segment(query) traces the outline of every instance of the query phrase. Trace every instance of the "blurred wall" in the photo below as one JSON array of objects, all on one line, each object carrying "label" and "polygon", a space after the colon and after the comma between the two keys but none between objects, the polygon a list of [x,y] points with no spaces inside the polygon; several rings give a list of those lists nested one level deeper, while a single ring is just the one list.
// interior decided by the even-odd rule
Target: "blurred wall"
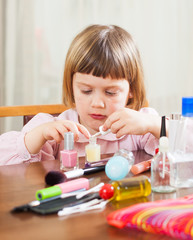
[{"label": "blurred wall", "polygon": [[[1,96],[1,105],[12,105],[61,103],[62,83],[62,79],[65,56],[69,46],[72,40],[77,33],[90,24],[115,24],[121,26],[131,33],[135,40],[138,46],[142,57],[144,68],[147,92],[150,106],[155,108],[161,115],[168,115],[172,112],[181,112],[181,97],[186,96],[193,95],[192,79],[193,75],[193,0],[187,0],[80,0],[7,0],[1,7],[5,15],[5,21],[1,22],[0,30],[5,28],[5,34],[0,36],[0,50],[4,48],[4,59],[1,52],[1,62],[3,58],[4,71],[1,75],[0,83],[1,87],[5,85],[4,95]],[[3,131],[14,130],[20,129],[22,125],[21,119],[16,120],[11,118],[7,120]]]}]

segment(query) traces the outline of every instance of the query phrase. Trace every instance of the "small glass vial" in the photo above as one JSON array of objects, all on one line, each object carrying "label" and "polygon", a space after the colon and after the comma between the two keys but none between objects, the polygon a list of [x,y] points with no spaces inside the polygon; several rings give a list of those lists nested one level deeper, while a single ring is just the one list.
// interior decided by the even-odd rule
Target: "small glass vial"
[{"label": "small glass vial", "polygon": [[66,171],[73,170],[78,168],[78,158],[77,151],[74,150],[74,134],[71,132],[65,132],[64,137],[64,150],[60,151],[60,168],[62,171]]},{"label": "small glass vial", "polygon": [[88,145],[87,144],[85,148],[86,156],[86,163],[88,163],[97,162],[101,160],[101,156],[100,145],[96,143],[96,137],[92,137],[92,135],[89,140],[89,144]]},{"label": "small glass vial", "polygon": [[169,151],[169,142],[167,137],[161,137],[159,141],[159,151],[152,160],[151,165],[151,183],[152,191],[162,193],[168,193],[176,191],[174,187],[170,185],[170,165],[173,160],[173,156],[172,155]]}]

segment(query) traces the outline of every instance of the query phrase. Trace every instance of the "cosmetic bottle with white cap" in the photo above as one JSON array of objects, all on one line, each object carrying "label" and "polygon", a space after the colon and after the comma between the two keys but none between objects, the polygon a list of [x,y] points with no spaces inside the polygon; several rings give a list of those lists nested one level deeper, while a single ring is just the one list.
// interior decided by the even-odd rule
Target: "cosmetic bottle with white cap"
[{"label": "cosmetic bottle with white cap", "polygon": [[174,159],[172,154],[169,151],[169,141],[167,137],[164,135],[166,135],[165,122],[165,116],[162,117],[161,128],[161,132],[160,134],[161,136],[159,140],[159,151],[154,157],[151,162],[151,187],[153,192],[165,193],[176,192],[175,187],[172,186],[170,182],[170,177],[171,179],[170,173],[171,165]]},{"label": "cosmetic bottle with white cap", "polygon": [[107,131],[103,131],[103,126],[100,126],[99,128],[99,132],[98,132],[91,136],[89,140],[89,144],[85,146],[86,160],[85,165],[90,165],[92,163],[99,162],[101,159],[101,148],[99,144],[97,144],[97,137],[102,136],[100,135],[105,135],[111,132],[111,131],[109,128]]},{"label": "cosmetic bottle with white cap", "polygon": [[98,138],[90,136],[89,143],[90,144],[86,145],[85,149],[86,155],[86,163],[88,163],[97,162],[101,160],[101,156],[100,145],[96,143],[97,139]]},{"label": "cosmetic bottle with white cap", "polygon": [[74,134],[71,132],[65,132],[64,137],[64,150],[60,151],[60,169],[63,171],[67,171],[75,169],[77,169],[79,165],[78,162],[78,156],[77,151],[74,150]]}]

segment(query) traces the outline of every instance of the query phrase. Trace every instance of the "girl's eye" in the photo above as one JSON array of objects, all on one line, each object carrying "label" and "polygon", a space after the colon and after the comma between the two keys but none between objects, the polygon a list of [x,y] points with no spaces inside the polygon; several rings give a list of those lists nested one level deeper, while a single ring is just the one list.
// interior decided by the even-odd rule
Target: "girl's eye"
[{"label": "girl's eye", "polygon": [[117,92],[106,91],[106,94],[112,96],[117,94]]},{"label": "girl's eye", "polygon": [[91,90],[82,90],[80,91],[84,94],[89,94],[93,91]]}]

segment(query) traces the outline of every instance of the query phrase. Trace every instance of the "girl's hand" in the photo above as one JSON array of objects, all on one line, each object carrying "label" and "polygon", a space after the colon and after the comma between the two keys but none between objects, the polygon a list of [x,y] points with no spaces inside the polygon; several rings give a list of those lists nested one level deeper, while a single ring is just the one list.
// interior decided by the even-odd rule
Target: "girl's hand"
[{"label": "girl's hand", "polygon": [[74,139],[76,142],[79,138],[79,132],[81,132],[87,138],[89,138],[90,135],[87,129],[82,125],[78,123],[73,122],[68,120],[59,120],[61,121],[56,121],[54,122],[43,124],[43,126],[39,126],[42,130],[42,136],[43,136],[45,140],[54,140],[58,143],[60,143],[64,138],[64,132],[68,132],[70,131],[74,133]]},{"label": "girl's hand", "polygon": [[38,153],[47,140],[54,140],[58,143],[60,143],[64,138],[64,133],[70,131],[74,133],[74,140],[77,141],[79,137],[79,132],[81,132],[87,138],[91,137],[87,129],[82,125],[78,123],[72,122],[74,121],[65,120],[61,120],[59,121],[49,122],[41,125],[33,129],[25,135],[25,144],[29,152],[32,154]]},{"label": "girl's hand", "polygon": [[149,132],[153,134],[155,137],[159,138],[161,123],[161,118],[158,116],[140,112],[127,108],[123,108],[113,113],[108,117],[103,126],[103,130],[105,131],[109,129],[111,129],[112,133],[116,134],[116,137],[119,138],[123,136],[128,134],[135,135],[143,135]]}]

